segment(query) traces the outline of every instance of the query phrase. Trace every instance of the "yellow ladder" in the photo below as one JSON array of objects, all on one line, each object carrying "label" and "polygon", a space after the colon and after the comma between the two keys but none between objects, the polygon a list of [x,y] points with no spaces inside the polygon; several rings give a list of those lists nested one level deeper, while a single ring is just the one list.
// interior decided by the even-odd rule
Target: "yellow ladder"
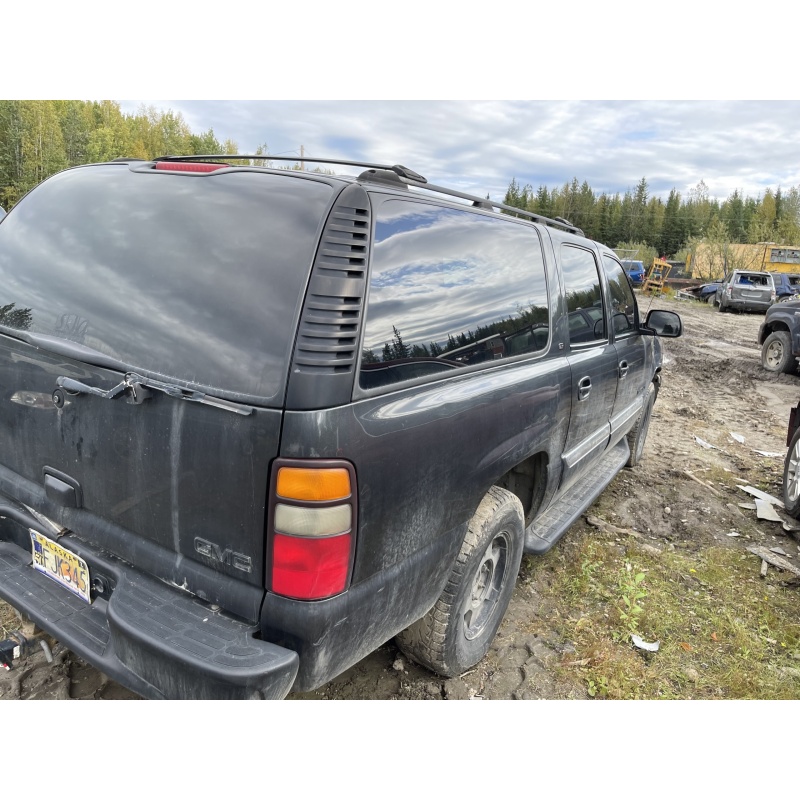
[{"label": "yellow ladder", "polygon": [[654,294],[662,292],[671,269],[671,265],[663,259],[655,257],[642,287],[642,292]]}]

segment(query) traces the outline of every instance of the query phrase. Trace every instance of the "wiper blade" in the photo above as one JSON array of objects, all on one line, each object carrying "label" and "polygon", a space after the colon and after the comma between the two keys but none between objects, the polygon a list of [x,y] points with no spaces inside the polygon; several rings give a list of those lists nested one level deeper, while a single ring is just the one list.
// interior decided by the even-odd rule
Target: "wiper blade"
[{"label": "wiper blade", "polygon": [[126,372],[130,369],[130,365],[87,346],[54,336],[16,329],[5,325],[0,325],[0,333],[24,342],[49,353],[73,359],[92,366],[97,366],[122,372]]},{"label": "wiper blade", "polygon": [[177,399],[209,405],[241,415],[251,415],[254,407],[229,401],[200,391],[188,389],[164,382],[144,377],[129,371],[120,383],[106,391],[65,376],[57,378],[58,387],[68,393],[74,395],[85,394],[111,400],[124,396],[127,402],[138,405],[150,397],[153,391],[158,391]]}]

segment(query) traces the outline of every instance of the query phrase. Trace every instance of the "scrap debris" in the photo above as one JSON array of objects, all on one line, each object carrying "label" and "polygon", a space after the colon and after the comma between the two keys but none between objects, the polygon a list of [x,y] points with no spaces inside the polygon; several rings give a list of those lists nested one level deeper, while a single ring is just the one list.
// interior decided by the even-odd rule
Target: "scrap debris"
[{"label": "scrap debris", "polygon": [[762,559],[762,564],[761,573],[762,577],[766,577],[766,571],[765,564],[771,565],[800,577],[800,569],[781,556],[764,547],[758,546],[752,546],[747,548],[748,551]]},{"label": "scrap debris", "polygon": [[[767,451],[752,448],[752,451],[764,457],[773,458],[783,458],[786,453]],[[706,441],[695,435],[694,438],[697,444],[706,449],[716,449],[725,452],[723,449]],[[745,444],[745,437],[740,434],[728,431],[728,433],[732,440],[740,444]]]},{"label": "scrap debris", "polygon": [[692,480],[696,482],[700,485],[712,492],[715,496],[719,497],[720,495],[719,491],[716,489],[709,483],[701,479],[696,476],[691,472],[687,470],[683,470],[683,473]]},{"label": "scrap debris", "polygon": [[759,519],[782,523],[783,519],[778,515],[773,506],[772,503],[762,499],[757,499],[755,500],[757,518]]},{"label": "scrap debris", "polygon": [[631,634],[632,643],[638,648],[650,652],[656,652],[659,650],[660,640],[652,643],[643,641],[637,634]]},{"label": "scrap debris", "polygon": [[781,508],[785,508],[784,504],[780,499],[751,486],[739,486],[739,488],[757,498],[771,504],[776,505]]},{"label": "scrap debris", "polygon": [[721,449],[709,443],[697,436],[694,436],[695,440],[697,444],[706,449]]}]

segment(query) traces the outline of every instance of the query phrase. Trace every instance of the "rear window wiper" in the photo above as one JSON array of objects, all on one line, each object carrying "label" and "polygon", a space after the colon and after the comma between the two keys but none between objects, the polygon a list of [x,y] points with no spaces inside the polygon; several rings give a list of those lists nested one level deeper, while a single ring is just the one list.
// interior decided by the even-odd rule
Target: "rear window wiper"
[{"label": "rear window wiper", "polygon": [[223,399],[200,391],[183,388],[176,385],[141,376],[132,372],[127,372],[121,382],[107,391],[64,376],[58,377],[56,382],[59,388],[71,395],[87,394],[111,400],[124,396],[127,402],[138,405],[150,397],[153,391],[162,392],[173,398],[208,405],[242,415],[250,415],[253,411],[253,407]]},{"label": "rear window wiper", "polygon": [[174,384],[143,377],[130,370],[130,365],[93,349],[58,337],[22,330],[0,324],[0,333],[19,340],[45,351],[79,361],[86,364],[125,373],[122,382],[108,390],[99,389],[67,377],[60,377],[56,380],[59,387],[69,394],[88,394],[107,399],[114,399],[124,395],[128,403],[139,404],[152,395],[151,391],[159,391],[175,398],[217,407],[242,415],[250,415],[254,407],[222,399],[200,391],[182,388]]},{"label": "rear window wiper", "polygon": [[46,352],[76,360],[89,365],[112,369],[116,371],[125,372],[129,370],[130,366],[119,360],[88,347],[57,337],[13,328],[0,324],[0,333],[24,342]]}]

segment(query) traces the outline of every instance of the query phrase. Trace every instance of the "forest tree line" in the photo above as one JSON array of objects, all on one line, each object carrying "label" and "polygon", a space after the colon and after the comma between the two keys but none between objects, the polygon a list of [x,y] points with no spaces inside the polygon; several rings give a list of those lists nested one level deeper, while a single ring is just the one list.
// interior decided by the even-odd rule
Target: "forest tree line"
[{"label": "forest tree line", "polygon": [[[47,177],[66,168],[83,164],[108,161],[120,157],[149,159],[165,155],[184,155],[239,152],[236,143],[230,140],[218,141],[212,129],[199,134],[192,132],[180,113],[158,110],[153,107],[141,107],[135,115],[123,114],[118,103],[111,101],[89,101],[67,100],[44,101],[0,100],[0,206],[8,210],[28,191]],[[266,153],[266,147],[262,146],[256,153]]]},{"label": "forest tree line", "polygon": [[[651,194],[644,176],[635,187],[622,194],[596,193],[586,181],[573,180],[557,188],[521,186],[513,179],[502,202],[547,217],[563,217],[582,229],[587,236],[613,248],[639,250],[638,257],[648,263],[654,255],[680,259],[700,241],[740,243],[772,242],[792,246],[800,246],[800,189],[768,188],[756,199],[735,191],[723,202],[709,196],[707,185],[702,180],[684,196],[674,188],[666,201]],[[124,114],[117,102],[68,100],[0,100],[0,206],[8,210],[28,191],[50,175],[68,167],[126,157],[149,159],[164,155],[188,155],[210,153],[239,154],[238,145],[230,139],[220,142],[212,130],[194,133],[180,114],[143,106],[134,114]],[[254,153],[267,155],[266,145],[259,146]]]},{"label": "forest tree line", "polygon": [[702,179],[684,198],[677,189],[672,189],[666,202],[650,193],[644,176],[634,188],[622,194],[595,193],[586,181],[580,184],[577,178],[559,188],[521,186],[513,179],[502,202],[549,218],[562,217],[583,230],[588,237],[616,249],[640,249],[640,257],[648,265],[654,255],[681,260],[703,240],[712,244],[772,242],[783,245],[800,246],[800,190],[794,186],[787,190],[766,188],[762,197],[752,198],[736,190],[723,202],[709,196],[708,188]]}]

